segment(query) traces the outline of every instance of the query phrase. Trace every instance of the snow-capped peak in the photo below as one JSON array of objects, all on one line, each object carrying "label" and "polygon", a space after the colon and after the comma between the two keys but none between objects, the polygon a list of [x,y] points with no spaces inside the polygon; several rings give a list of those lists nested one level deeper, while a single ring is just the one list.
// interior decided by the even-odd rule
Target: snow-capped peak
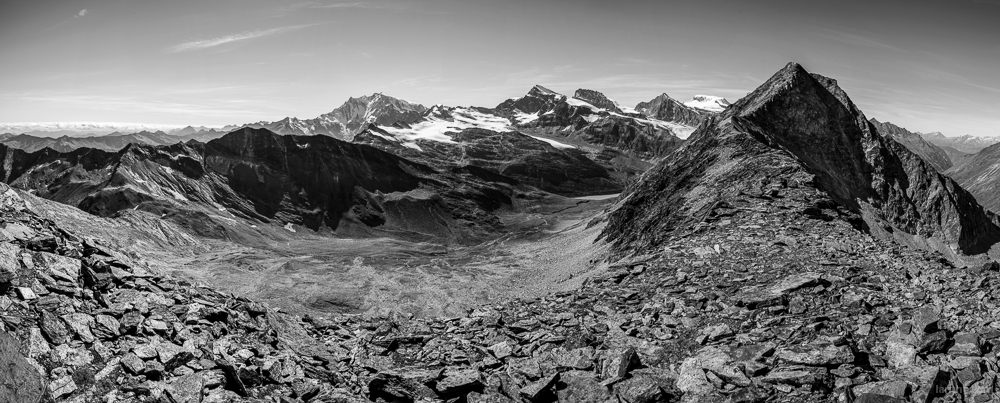
[{"label": "snow-capped peak", "polygon": [[697,95],[693,97],[693,99],[683,103],[689,107],[714,112],[720,112],[730,105],[730,102],[724,98],[716,96],[702,95]]}]

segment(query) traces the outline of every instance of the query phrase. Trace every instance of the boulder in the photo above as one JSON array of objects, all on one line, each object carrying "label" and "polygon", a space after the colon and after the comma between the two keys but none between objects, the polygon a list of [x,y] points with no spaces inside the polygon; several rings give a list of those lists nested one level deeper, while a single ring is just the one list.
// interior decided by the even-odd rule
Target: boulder
[{"label": "boulder", "polygon": [[695,356],[685,359],[682,363],[676,383],[676,388],[687,394],[699,395],[708,394],[714,391],[715,387],[706,375],[709,373],[730,384],[746,386],[750,384],[750,380],[733,362],[732,357],[722,350],[716,347],[708,347],[700,350]]},{"label": "boulder", "polygon": [[456,397],[463,394],[477,389],[481,389],[482,385],[479,372],[474,369],[468,368],[447,368],[443,374],[443,378],[436,383],[435,388],[440,395],[447,397]]},{"label": "boulder", "polygon": [[201,403],[202,391],[204,382],[201,373],[192,373],[177,378],[168,383],[164,391],[170,398],[173,403]]},{"label": "boulder", "polygon": [[954,339],[954,343],[950,349],[948,349],[948,353],[952,355],[977,357],[982,356],[982,341],[980,336],[975,333],[960,333],[955,335]]},{"label": "boulder", "polygon": [[918,348],[918,353],[926,354],[931,353],[940,353],[946,351],[948,346],[949,340],[947,332],[943,330],[933,332],[924,334],[920,341],[920,344]]},{"label": "boulder", "polygon": [[663,392],[657,380],[649,376],[643,376],[634,376],[619,383],[615,384],[614,388],[619,397],[627,403],[652,403],[659,402],[663,396]]},{"label": "boulder", "polygon": [[81,340],[86,343],[93,343],[96,339],[91,330],[91,328],[95,321],[93,317],[87,314],[81,313],[72,313],[63,316],[62,318],[73,332],[75,332],[80,339]]},{"label": "boulder", "polygon": [[9,284],[19,275],[21,266],[20,259],[20,248],[15,245],[5,242],[0,242],[0,286]]},{"label": "boulder", "polygon": [[60,399],[65,396],[70,394],[77,390],[77,386],[71,376],[68,375],[54,380],[49,384],[49,394],[55,399]]},{"label": "boulder", "polygon": [[409,369],[397,371],[383,371],[376,374],[368,384],[369,394],[374,397],[382,396],[394,399],[408,399],[415,400],[423,398],[430,399],[437,399],[437,394],[427,384],[438,379],[441,374],[441,370],[419,369]]},{"label": "boulder", "polygon": [[91,327],[92,333],[98,338],[104,340],[116,339],[121,334],[120,331],[121,325],[119,321],[113,317],[108,315],[96,315],[94,318],[94,322]]},{"label": "boulder", "polygon": [[550,375],[529,384],[520,389],[519,394],[522,397],[533,402],[540,401],[545,396],[551,392],[550,389],[559,378],[559,373]]},{"label": "boulder", "polygon": [[75,284],[80,277],[81,269],[81,264],[80,260],[51,253],[45,252],[34,252],[33,259],[36,266],[45,271],[55,279]]},{"label": "boulder", "polygon": [[559,386],[557,393],[558,401],[588,403],[606,403],[611,402],[618,403],[614,395],[601,383],[599,378],[593,372],[574,370],[560,373]]},{"label": "boulder", "polygon": [[65,324],[59,317],[47,310],[40,311],[39,326],[43,335],[52,343],[57,345],[67,343],[70,337],[70,333]]},{"label": "boulder", "polygon": [[928,333],[937,330],[938,323],[941,319],[941,308],[934,305],[925,305],[916,310],[913,316],[913,320],[916,330]]},{"label": "boulder", "polygon": [[780,349],[776,353],[779,360],[785,363],[812,366],[836,366],[853,362],[855,358],[853,353],[849,346],[843,345],[839,346],[826,342],[819,342],[811,344]]},{"label": "boulder", "polygon": [[622,379],[627,375],[629,370],[636,367],[640,364],[638,356],[633,348],[629,347],[621,349],[604,351],[602,354],[600,377],[605,380],[618,379]]}]

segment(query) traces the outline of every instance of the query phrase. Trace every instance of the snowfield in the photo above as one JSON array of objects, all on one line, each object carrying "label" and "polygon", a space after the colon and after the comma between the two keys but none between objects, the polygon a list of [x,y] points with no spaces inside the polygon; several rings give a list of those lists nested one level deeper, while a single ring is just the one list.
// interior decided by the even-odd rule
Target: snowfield
[{"label": "snowfield", "polygon": [[459,132],[466,129],[475,128],[490,130],[499,132],[512,131],[509,120],[493,115],[486,114],[467,108],[453,108],[435,107],[432,113],[428,114],[426,120],[412,124],[410,128],[383,127],[381,128],[393,135],[397,141],[408,147],[419,149],[415,141],[424,140],[455,144],[456,142],[446,133],[451,132]]},{"label": "snowfield", "polygon": [[715,96],[701,95],[696,95],[693,99],[683,103],[689,107],[714,112],[722,112],[730,103],[724,98]]}]

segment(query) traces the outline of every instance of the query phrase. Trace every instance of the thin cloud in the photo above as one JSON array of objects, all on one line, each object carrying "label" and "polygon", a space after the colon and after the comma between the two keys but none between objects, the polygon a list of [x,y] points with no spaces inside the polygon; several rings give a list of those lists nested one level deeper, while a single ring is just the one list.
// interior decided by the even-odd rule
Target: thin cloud
[{"label": "thin cloud", "polygon": [[1000,0],[972,0],[976,3],[985,4],[1000,5]]},{"label": "thin cloud", "polygon": [[825,38],[834,40],[853,45],[860,45],[880,48],[884,50],[889,50],[901,53],[906,53],[906,50],[876,40],[866,35],[830,27],[819,27],[816,34]]},{"label": "thin cloud", "polygon": [[380,2],[361,1],[345,2],[328,2],[313,1],[295,4],[283,8],[280,15],[285,15],[303,10],[377,10],[395,12],[401,12],[427,14],[446,15],[451,13],[446,12],[432,11],[425,8],[421,8],[415,7],[411,4]]},{"label": "thin cloud", "polygon": [[82,9],[71,17],[73,18],[68,18],[50,27],[45,29],[40,32],[48,32],[54,30],[67,24],[71,22],[76,19],[82,18],[89,14],[88,9]]},{"label": "thin cloud", "polygon": [[263,30],[250,31],[237,34],[229,35],[213,38],[182,43],[166,49],[172,53],[202,50],[237,42],[252,40],[276,35],[304,28],[315,25],[316,24],[309,24],[307,25],[302,25],[274,28]]},{"label": "thin cloud", "polygon": [[378,4],[367,2],[343,2],[339,3],[316,4],[310,8],[325,9],[387,9],[391,7],[383,4]]},{"label": "thin cloud", "polygon": [[54,106],[106,111],[113,111],[128,110],[132,112],[137,112],[162,115],[184,115],[204,117],[223,117],[258,116],[263,114],[261,105],[257,105],[235,102],[216,101],[199,103],[167,100],[152,100],[136,96],[115,96],[80,94],[47,94],[10,96],[6,94],[0,94],[0,98],[13,98],[25,102],[41,102]]}]

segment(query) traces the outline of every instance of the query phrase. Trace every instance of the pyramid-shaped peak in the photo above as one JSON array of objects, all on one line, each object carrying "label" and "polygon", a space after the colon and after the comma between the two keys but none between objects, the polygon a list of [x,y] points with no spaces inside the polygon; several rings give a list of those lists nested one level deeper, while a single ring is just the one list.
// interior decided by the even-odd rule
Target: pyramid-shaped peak
[{"label": "pyramid-shaped peak", "polygon": [[[784,94],[788,94],[790,89],[804,89],[811,88],[815,89],[822,88],[827,90],[821,92],[832,92],[822,84],[799,64],[792,62],[785,66],[752,92],[738,101],[728,110],[733,114],[744,116],[752,113]],[[826,84],[836,86],[836,81],[829,80],[833,82]]]},{"label": "pyramid-shaped peak", "polygon": [[545,87],[541,85],[534,85],[528,93],[529,96],[546,96],[544,97],[560,96],[562,95]]}]

